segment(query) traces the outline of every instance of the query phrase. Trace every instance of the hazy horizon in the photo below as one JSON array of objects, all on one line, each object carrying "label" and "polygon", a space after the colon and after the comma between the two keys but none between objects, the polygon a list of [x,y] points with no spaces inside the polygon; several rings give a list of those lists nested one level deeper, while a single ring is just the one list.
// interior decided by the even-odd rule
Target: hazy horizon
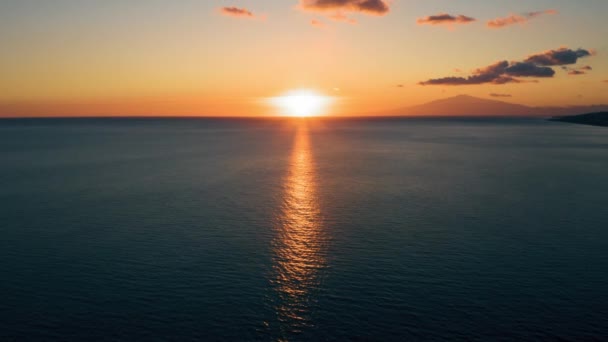
[{"label": "hazy horizon", "polygon": [[[589,112],[608,111],[608,104],[593,104],[586,106],[569,106],[559,107],[555,106],[541,107],[533,107],[492,99],[477,98],[462,94],[451,97],[439,99],[416,106],[404,108],[395,108],[387,110],[358,113],[340,113],[311,115],[315,118],[388,118],[392,117],[401,118],[434,117],[438,118],[445,117],[528,117],[535,118],[582,114]],[[28,112],[26,113],[12,112],[8,111],[9,114],[0,117],[5,119],[32,118],[281,118],[292,117],[288,115],[267,114],[255,115],[232,114],[222,115],[196,114],[176,115],[165,113],[144,113],[128,114],[114,113],[70,114],[58,115],[54,113],[47,113],[43,115]]]}]

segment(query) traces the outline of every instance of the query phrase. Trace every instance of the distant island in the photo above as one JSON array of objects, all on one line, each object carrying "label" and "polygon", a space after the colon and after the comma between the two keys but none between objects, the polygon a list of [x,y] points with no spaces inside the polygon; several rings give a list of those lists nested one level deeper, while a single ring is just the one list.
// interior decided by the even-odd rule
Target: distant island
[{"label": "distant island", "polygon": [[[401,108],[385,111],[379,114],[390,116],[525,116],[550,117],[573,115],[584,113],[608,112],[608,104],[603,104],[584,106],[546,107],[535,107],[514,103],[491,99],[487,99],[464,95],[459,95],[452,97],[446,98],[411,107]],[[370,113],[371,116],[379,113]]]},{"label": "distant island", "polygon": [[597,126],[601,126],[608,127],[608,112],[599,112],[595,113],[592,113],[577,115],[561,116],[553,117],[548,120],[552,121],[566,122],[570,123],[581,124]]}]

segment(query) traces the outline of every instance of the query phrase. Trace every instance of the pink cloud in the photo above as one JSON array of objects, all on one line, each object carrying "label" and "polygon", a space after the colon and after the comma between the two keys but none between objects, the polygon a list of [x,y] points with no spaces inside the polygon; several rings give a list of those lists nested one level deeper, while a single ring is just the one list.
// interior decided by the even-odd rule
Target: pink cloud
[{"label": "pink cloud", "polygon": [[221,7],[220,12],[224,15],[233,17],[248,18],[253,18],[254,14],[250,11],[244,8],[232,7]]},{"label": "pink cloud", "polygon": [[534,18],[538,17],[542,15],[551,15],[558,14],[558,11],[550,9],[543,11],[538,11],[525,13],[521,15],[516,14],[512,14],[508,16],[494,19],[487,22],[487,26],[491,28],[501,28],[512,25],[517,24],[525,24],[530,20]]}]

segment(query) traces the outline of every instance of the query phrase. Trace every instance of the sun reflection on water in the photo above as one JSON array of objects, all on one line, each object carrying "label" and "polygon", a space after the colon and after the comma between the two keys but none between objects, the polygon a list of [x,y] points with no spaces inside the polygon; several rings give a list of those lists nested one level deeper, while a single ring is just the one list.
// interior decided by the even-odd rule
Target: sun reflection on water
[{"label": "sun reflection on water", "polygon": [[284,183],[282,207],[276,222],[276,235],[273,241],[273,286],[277,292],[277,300],[275,307],[282,334],[299,333],[304,328],[312,325],[310,314],[315,304],[314,291],[318,289],[320,281],[320,270],[326,266],[323,252],[324,238],[321,215],[317,195],[317,183],[313,157],[310,146],[308,129],[305,122],[298,127],[294,141],[288,173]]}]

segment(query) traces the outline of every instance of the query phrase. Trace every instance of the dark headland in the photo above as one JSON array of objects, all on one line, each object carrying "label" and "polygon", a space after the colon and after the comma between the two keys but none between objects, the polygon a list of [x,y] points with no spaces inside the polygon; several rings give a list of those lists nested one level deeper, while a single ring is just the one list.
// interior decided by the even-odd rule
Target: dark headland
[{"label": "dark headland", "polygon": [[548,120],[555,121],[566,122],[570,123],[590,125],[597,126],[601,126],[608,127],[608,112],[599,112],[595,113],[591,113],[578,115],[560,116],[553,117]]}]

